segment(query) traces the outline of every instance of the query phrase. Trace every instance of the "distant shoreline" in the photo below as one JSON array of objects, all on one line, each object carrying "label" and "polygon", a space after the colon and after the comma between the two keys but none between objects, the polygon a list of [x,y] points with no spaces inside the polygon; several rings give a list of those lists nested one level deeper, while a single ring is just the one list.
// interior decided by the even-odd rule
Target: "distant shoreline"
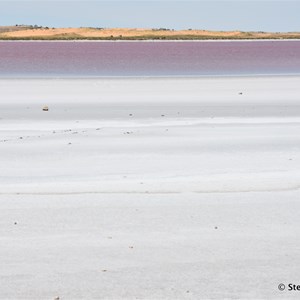
[{"label": "distant shoreline", "polygon": [[28,42],[247,42],[270,41],[300,41],[300,37],[296,38],[277,38],[267,39],[263,38],[249,39],[229,39],[219,38],[221,39],[216,38],[210,39],[124,39],[93,39],[95,38],[87,39],[89,38],[83,39],[53,39],[55,38],[47,39],[22,38],[18,39],[14,38],[15,39],[4,39],[0,37],[0,42],[23,42],[21,41]]},{"label": "distant shoreline", "polygon": [[90,27],[70,28],[52,28],[39,26],[25,25],[17,25],[13,26],[0,26],[0,40],[43,40],[47,41],[51,40],[58,41],[62,40],[73,41],[155,41],[192,41],[231,40],[235,41],[244,40],[289,40],[300,39],[300,32],[265,32],[261,31],[255,32],[246,32],[237,30],[233,31],[215,31],[195,29],[191,29],[177,30],[165,28],[94,28]]},{"label": "distant shoreline", "polygon": [[44,39],[1,39],[0,37],[0,43],[3,42],[79,42],[77,43],[86,42],[109,43],[109,42],[113,43],[118,42],[116,43],[132,42],[130,43],[149,42],[161,43],[176,42],[183,42],[181,43],[188,42],[279,42],[296,41],[300,42],[300,36],[299,38],[291,39],[202,39],[204,40],[198,39],[200,40],[193,39],[189,40],[185,39],[181,40],[170,40],[172,39],[164,40],[159,40],[155,39],[151,40],[152,39],[144,40],[137,39],[135,40],[128,40],[124,39],[120,40],[98,39],[80,39],[82,40],[77,39],[73,40],[65,39],[66,40],[60,39],[48,39],[50,40]]}]

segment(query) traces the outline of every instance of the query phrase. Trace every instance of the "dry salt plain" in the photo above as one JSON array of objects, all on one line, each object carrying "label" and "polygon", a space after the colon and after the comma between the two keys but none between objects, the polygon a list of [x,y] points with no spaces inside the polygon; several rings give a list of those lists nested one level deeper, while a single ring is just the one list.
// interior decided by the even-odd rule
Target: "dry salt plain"
[{"label": "dry salt plain", "polygon": [[[278,284],[300,284],[300,217],[300,77],[280,77],[208,78],[80,79],[65,80],[45,79],[0,79],[0,299],[138,299],[269,299],[300,298],[300,291],[278,291]],[[44,105],[49,105],[49,111],[41,110]]]}]

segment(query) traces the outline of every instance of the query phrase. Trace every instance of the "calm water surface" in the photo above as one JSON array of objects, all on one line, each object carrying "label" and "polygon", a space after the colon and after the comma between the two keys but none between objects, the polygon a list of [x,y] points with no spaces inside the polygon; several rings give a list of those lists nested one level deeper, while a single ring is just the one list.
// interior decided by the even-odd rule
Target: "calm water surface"
[{"label": "calm water surface", "polygon": [[78,77],[101,76],[190,76],[223,75],[290,74],[300,74],[300,41],[286,41],[212,42],[74,42],[0,42],[0,77]]}]

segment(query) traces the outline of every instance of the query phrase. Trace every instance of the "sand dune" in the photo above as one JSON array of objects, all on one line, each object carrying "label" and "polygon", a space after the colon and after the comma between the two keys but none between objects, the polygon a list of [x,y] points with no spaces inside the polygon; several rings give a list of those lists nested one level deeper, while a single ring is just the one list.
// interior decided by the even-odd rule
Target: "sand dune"
[{"label": "sand dune", "polygon": [[96,39],[127,39],[141,39],[205,39],[209,38],[214,39],[214,38],[223,39],[256,39],[265,38],[263,39],[272,38],[300,38],[300,33],[279,33],[257,32],[225,31],[215,31],[191,29],[187,30],[173,30],[160,28],[156,29],[132,28],[50,28],[46,27],[40,28],[30,28],[30,27],[20,30],[20,27],[15,27],[16,30],[11,29],[9,31],[0,33],[0,38],[13,39],[13,38],[54,39],[89,39],[87,38]]}]

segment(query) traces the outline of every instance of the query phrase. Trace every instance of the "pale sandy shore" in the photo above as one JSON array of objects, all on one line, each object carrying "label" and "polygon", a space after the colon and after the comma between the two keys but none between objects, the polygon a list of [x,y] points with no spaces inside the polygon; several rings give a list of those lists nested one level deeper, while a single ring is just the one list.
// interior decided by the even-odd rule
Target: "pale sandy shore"
[{"label": "pale sandy shore", "polygon": [[[299,284],[300,234],[299,204],[300,185],[300,77],[155,79],[148,78],[140,79],[38,80],[0,80],[0,299],[91,299],[242,299],[298,298],[299,291],[278,291],[278,284]],[[49,105],[49,112],[41,111],[44,105]]]},{"label": "pale sandy shore", "polygon": [[30,26],[0,26],[0,38],[3,39],[52,39],[66,39],[70,40],[87,39],[149,39],[171,39],[175,40],[180,39],[188,40],[195,39],[272,39],[289,39],[299,38],[300,36],[299,32],[247,32],[235,30],[236,31],[213,31],[192,29],[184,30],[178,30],[159,28],[148,29],[146,28],[93,28],[89,27],[73,28],[50,28],[46,27],[42,28],[30,28]]}]

